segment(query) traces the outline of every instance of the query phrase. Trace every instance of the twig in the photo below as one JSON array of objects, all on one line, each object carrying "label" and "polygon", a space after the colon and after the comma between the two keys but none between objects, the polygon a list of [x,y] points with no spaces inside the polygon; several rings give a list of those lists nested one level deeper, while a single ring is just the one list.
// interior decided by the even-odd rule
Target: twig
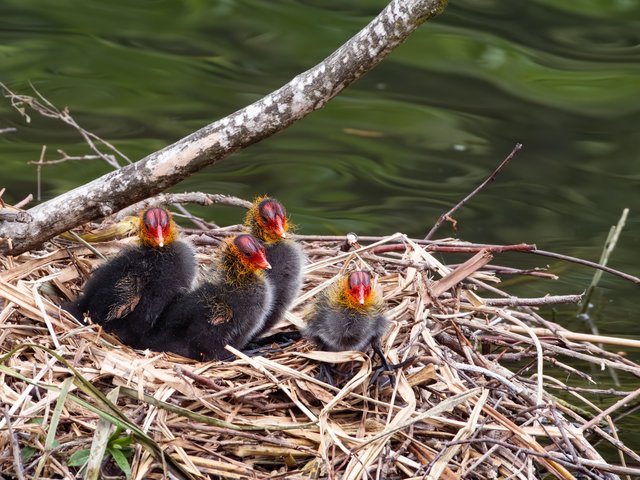
[{"label": "twig", "polygon": [[[508,245],[489,245],[485,246],[479,245],[454,245],[430,244],[424,248],[425,250],[430,252],[453,253],[476,253],[483,250],[493,253],[501,253],[509,251],[532,251],[537,249],[536,245],[527,244],[521,243],[522,244]],[[393,252],[400,252],[406,249],[405,245],[396,244],[377,247],[373,250],[373,253],[377,254]]]},{"label": "twig", "polygon": [[89,161],[102,159],[102,157],[98,155],[89,155],[71,156],[62,150],[58,148],[57,152],[63,156],[58,159],[45,161],[41,160],[37,162],[28,162],[28,164],[45,166],[46,165],[54,165],[64,163],[68,161]]},{"label": "twig", "polygon": [[[542,345],[545,350],[581,360],[601,366],[603,365],[607,366],[611,365],[615,368],[640,376],[640,367],[634,364],[628,365],[620,361],[615,362],[602,356],[598,357],[591,354],[587,354],[579,352],[574,349],[562,347],[547,342]],[[497,332],[494,326],[482,324],[476,321],[469,321],[462,318],[456,318],[456,323],[476,329],[486,330],[494,334]],[[501,333],[510,337],[519,342],[524,342],[528,344],[532,343],[532,339],[509,330],[504,329]],[[510,329],[515,329],[515,326],[510,326]]]},{"label": "twig", "polygon": [[[617,225],[611,227],[600,258],[598,263],[603,266],[607,265],[610,256],[615,248],[621,232],[624,227],[629,212],[629,208],[625,208],[622,213]],[[588,309],[589,302],[593,293],[599,282],[602,275],[602,270],[596,271],[588,288],[587,289],[584,299],[578,314],[584,314]],[[595,324],[592,324],[592,333],[597,334],[599,333]]]},{"label": "twig", "polygon": [[37,165],[36,169],[37,179],[37,192],[36,199],[38,202],[41,201],[41,180],[43,160],[46,152],[47,146],[43,145],[41,149],[40,157],[38,162],[33,162],[33,163]]},{"label": "twig", "polygon": [[543,348],[538,336],[532,328],[519,319],[504,310],[498,312],[499,316],[513,323],[522,328],[527,335],[531,338],[535,347],[537,354],[537,372],[538,376],[536,392],[536,405],[539,406],[543,405],[544,386],[543,383]]},{"label": "twig", "polygon": [[630,402],[636,398],[640,396],[640,388],[638,388],[603,411],[596,416],[592,419],[583,425],[579,427],[579,431],[583,432],[588,429],[595,425],[598,425],[603,418],[609,415],[616,410],[622,406]]},{"label": "twig", "polygon": [[[483,269],[483,271],[490,271],[497,275],[515,275],[530,276],[554,280],[556,280],[560,277],[552,273],[549,273],[545,267],[536,267],[529,269],[522,269],[492,264],[494,265],[486,265]],[[449,267],[454,268],[456,264],[448,264]]]},{"label": "twig", "polygon": [[81,237],[77,233],[72,230],[68,231],[72,237],[73,236],[76,240],[77,241],[82,244],[91,251],[98,257],[102,259],[102,260],[106,260],[106,257],[92,245]]},{"label": "twig", "polygon": [[247,208],[251,207],[251,202],[237,197],[219,194],[212,194],[201,192],[189,192],[185,193],[168,193],[160,194],[137,203],[126,208],[118,212],[115,217],[116,221],[128,215],[135,215],[138,211],[151,205],[170,204],[193,203],[208,206],[215,204],[239,207]]},{"label": "twig", "polygon": [[245,431],[220,427],[211,425],[202,426],[191,423],[173,423],[172,428],[181,427],[187,430],[198,430],[208,432],[216,432],[249,439],[259,443],[269,443],[286,448],[302,451],[312,456],[319,456],[318,452],[311,449],[311,448],[293,443],[270,436],[262,436]]},{"label": "twig", "polygon": [[190,220],[199,230],[204,231],[215,228],[218,228],[218,225],[208,222],[203,219],[192,214],[181,204],[177,203],[172,203],[172,206],[179,211],[174,213],[174,216],[184,218]]},{"label": "twig", "polygon": [[582,387],[563,385],[557,385],[550,383],[545,383],[545,388],[557,389],[569,392],[587,393],[588,394],[602,396],[624,396],[629,395],[630,392],[626,391],[619,391],[612,388],[608,389],[595,389]]},{"label": "twig", "polygon": [[516,384],[509,380],[505,377],[488,369],[474,365],[465,364],[461,363],[457,363],[452,366],[456,369],[462,371],[468,371],[481,374],[494,379],[501,383],[514,392],[515,394],[520,395],[527,392],[525,387]]},{"label": "twig", "polygon": [[18,480],[25,480],[24,472],[24,468],[22,462],[20,448],[14,432],[12,426],[9,414],[4,408],[3,411],[3,415],[7,426],[9,439],[11,445],[13,456],[14,472]]},{"label": "twig", "polygon": [[575,304],[580,303],[583,295],[556,295],[558,296],[546,295],[548,296],[536,298],[529,298],[513,297],[497,299],[498,298],[491,298],[483,299],[483,301],[486,305],[493,306],[506,306],[510,307],[521,306],[537,306],[559,304]]},{"label": "twig", "polygon": [[634,276],[591,261],[556,253],[537,249],[528,251],[524,250],[525,253],[529,253],[549,257],[556,258],[578,264],[601,270],[610,274],[618,276],[634,283],[640,285],[640,278]]},{"label": "twig", "polygon": [[[560,419],[555,405],[551,405],[549,409],[553,419],[553,422],[560,432],[566,449],[571,456],[572,459],[577,465],[579,461],[579,457],[572,442],[570,441],[564,424]],[[557,446],[559,450],[562,450],[561,445],[556,442],[556,446]]]},{"label": "twig", "polygon": [[431,239],[432,237],[446,219],[450,218],[453,213],[463,206],[476,194],[489,183],[493,181],[501,170],[505,168],[514,157],[517,152],[522,148],[522,144],[517,143],[511,152],[491,174],[488,178],[484,180],[481,184],[463,199],[451,209],[447,212],[442,214],[428,233],[424,239],[427,240]]},{"label": "twig", "polygon": [[28,106],[43,116],[60,120],[72,127],[78,132],[93,151],[110,165],[115,168],[119,168],[120,166],[115,156],[101,152],[96,145],[96,142],[103,145],[122,158],[128,163],[132,163],[128,158],[113,145],[81,127],[70,114],[66,108],[61,111],[49,101],[31,84],[31,87],[39,99],[26,95],[20,95],[15,93],[4,84],[0,82],[0,89],[4,90],[4,96],[10,99],[11,104],[25,119],[29,123],[31,120],[24,107]]},{"label": "twig", "polygon": [[189,378],[206,387],[218,392],[224,389],[215,379],[211,379],[207,377],[197,374],[189,370],[184,368],[179,365],[175,365],[174,369],[178,374]]},{"label": "twig", "polygon": [[[598,264],[606,266],[610,256],[615,248],[621,232],[624,227],[629,212],[629,208],[625,208],[617,224],[611,227],[608,235],[600,258]],[[578,311],[577,315],[585,318],[589,327],[594,335],[599,335],[599,330],[592,316],[587,314],[589,307],[591,298],[602,276],[602,270],[596,270],[588,288],[581,306]],[[609,373],[615,385],[620,387],[620,380],[616,371],[610,368]]]},{"label": "twig", "polygon": [[608,464],[604,462],[591,460],[584,458],[577,459],[577,464],[571,459],[566,459],[557,454],[545,453],[525,448],[502,441],[487,437],[480,437],[472,439],[460,440],[447,442],[447,445],[478,443],[485,443],[498,445],[527,455],[552,460],[566,466],[575,468],[585,473],[586,467],[593,468],[597,470],[619,474],[623,474],[640,475],[640,469]]},{"label": "twig", "polygon": [[14,208],[21,208],[25,206],[33,200],[33,196],[32,194],[28,194],[24,199],[14,205]]},{"label": "twig", "polygon": [[[560,330],[554,331],[543,328],[533,328],[532,330],[538,335],[563,339],[593,343],[600,343],[627,347],[640,348],[640,340],[598,335],[586,334],[578,333],[565,330]],[[517,333],[524,333],[525,330],[521,327],[515,326],[505,326],[509,331]]]}]

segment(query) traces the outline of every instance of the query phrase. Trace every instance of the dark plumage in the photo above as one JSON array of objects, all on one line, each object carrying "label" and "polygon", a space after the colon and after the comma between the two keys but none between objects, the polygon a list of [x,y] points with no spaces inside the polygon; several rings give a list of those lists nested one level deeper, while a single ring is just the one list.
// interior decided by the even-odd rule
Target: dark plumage
[{"label": "dark plumage", "polygon": [[211,278],[191,292],[183,294],[170,305],[162,315],[152,333],[146,340],[146,346],[157,351],[168,351],[199,360],[221,360],[231,355],[224,347],[228,344],[241,350],[262,326],[271,306],[272,294],[270,283],[262,270],[271,268],[266,259],[263,245],[251,235],[240,235],[227,240],[219,259],[211,272]]},{"label": "dark plumage", "polygon": [[[383,304],[376,291],[371,289],[370,274],[364,271],[355,271],[341,278],[320,294],[314,308],[313,314],[301,334],[317,345],[319,349],[329,351],[342,351],[351,350],[364,351],[371,345],[376,352],[381,355],[380,340],[386,329],[388,322],[384,314]],[[382,357],[383,363],[387,361]]]},{"label": "dark plumage", "polygon": [[161,312],[179,294],[190,289],[196,274],[196,262],[192,248],[187,244],[177,239],[177,230],[168,211],[161,208],[151,208],[141,212],[139,229],[140,245],[127,247],[115,257],[97,269],[85,285],[79,297],[65,305],[66,309],[82,322],[88,316],[94,322],[102,325],[104,329],[117,335],[123,343],[137,348],[140,344],[140,339],[153,327]]},{"label": "dark plumage", "polygon": [[274,296],[273,306],[262,327],[256,334],[257,336],[273,327],[284,315],[301,290],[303,278],[303,268],[306,262],[306,257],[300,245],[285,236],[289,226],[286,211],[282,204],[274,198],[260,197],[254,201],[246,216],[245,225],[249,227],[252,235],[261,240],[265,246],[267,259],[273,268],[267,272],[268,277],[272,284]]}]

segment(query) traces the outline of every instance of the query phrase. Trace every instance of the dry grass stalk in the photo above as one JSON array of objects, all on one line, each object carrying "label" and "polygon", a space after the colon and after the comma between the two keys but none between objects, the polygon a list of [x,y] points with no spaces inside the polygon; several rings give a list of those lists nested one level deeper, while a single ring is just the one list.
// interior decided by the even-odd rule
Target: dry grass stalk
[{"label": "dry grass stalk", "polygon": [[[45,250],[0,260],[0,392],[5,415],[0,418],[0,475],[33,476],[71,478],[83,465],[68,461],[86,450],[91,473],[123,475],[112,449],[130,436],[134,444],[121,451],[134,479],[163,478],[169,470],[175,478],[268,478],[393,478],[525,478],[531,472],[569,479],[584,475],[603,479],[606,472],[639,474],[636,468],[607,464],[589,441],[586,432],[602,436],[620,450],[622,457],[635,459],[635,454],[600,429],[598,419],[592,422],[549,392],[550,383],[572,389],[551,375],[551,368],[563,368],[573,376],[581,372],[563,362],[567,359],[592,361],[638,377],[640,366],[600,348],[541,318],[527,307],[490,305],[488,292],[474,289],[471,280],[499,281],[487,264],[492,256],[481,252],[454,270],[400,233],[350,252],[340,253],[341,242],[304,242],[310,258],[304,290],[289,317],[297,325],[304,321],[306,306],[344,270],[355,265],[376,271],[392,323],[383,346],[390,361],[404,365],[395,371],[395,385],[385,377],[373,384],[369,383],[376,368],[367,354],[314,352],[305,340],[250,356],[234,351],[238,359],[227,363],[199,363],[172,355],[133,351],[94,326],[79,326],[61,309],[53,291],[76,292],[87,271],[99,261],[87,247],[49,245]],[[317,380],[318,361],[330,361],[351,372],[348,379],[334,387]],[[407,247],[402,255],[372,254],[372,248],[401,240]],[[533,355],[537,362],[535,378],[508,366],[511,361],[526,361]],[[103,254],[112,255],[124,241],[94,245]],[[575,398],[591,410],[589,393],[572,392]],[[198,258],[207,259],[212,246],[200,245]],[[610,415],[622,407],[622,401],[606,411]],[[120,438],[108,437],[115,424]],[[614,427],[610,416],[603,419],[603,425]],[[46,282],[56,288],[43,289]]]}]

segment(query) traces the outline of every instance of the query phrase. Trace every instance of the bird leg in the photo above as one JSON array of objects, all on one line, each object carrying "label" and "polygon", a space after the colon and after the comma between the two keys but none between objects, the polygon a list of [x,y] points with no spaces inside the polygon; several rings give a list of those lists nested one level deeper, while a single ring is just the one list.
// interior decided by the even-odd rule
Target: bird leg
[{"label": "bird leg", "polygon": [[[256,339],[245,346],[243,350],[244,353],[250,356],[266,351],[278,351],[290,345],[301,338],[300,332],[296,331],[290,331],[288,332],[282,332]],[[278,344],[277,348],[272,347],[273,344]]]},{"label": "bird leg", "polygon": [[331,365],[325,362],[320,362],[319,367],[319,372],[316,378],[319,380],[332,386],[335,386],[334,380],[333,378],[332,371],[335,370]]},{"label": "bird leg", "polygon": [[382,363],[383,369],[387,371],[393,371],[385,356],[381,346],[380,339],[376,336],[371,342],[372,349],[380,358]]},{"label": "bird leg", "polygon": [[389,364],[383,351],[378,337],[376,337],[371,341],[371,345],[374,352],[376,354],[381,358],[382,365],[375,370],[370,383],[374,383],[382,373],[386,372],[384,371],[390,372],[391,376],[390,382],[392,387],[395,385],[395,375],[393,372],[394,369],[400,368],[405,365],[408,361],[401,362],[398,364]]},{"label": "bird leg", "polygon": [[339,377],[343,379],[349,376],[349,372],[343,372],[339,370],[336,366],[327,362],[319,362],[319,372],[316,378],[318,380],[328,384],[334,387],[338,387],[334,381],[335,376]]}]

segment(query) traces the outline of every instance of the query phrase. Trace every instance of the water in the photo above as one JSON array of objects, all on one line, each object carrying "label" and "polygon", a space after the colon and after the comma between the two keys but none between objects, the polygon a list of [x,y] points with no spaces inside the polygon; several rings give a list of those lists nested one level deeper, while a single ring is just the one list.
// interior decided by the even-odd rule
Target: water
[{"label": "water", "polygon": [[[383,235],[398,231],[422,237],[438,217],[481,182],[519,141],[525,148],[499,177],[456,215],[459,237],[470,241],[492,243],[535,243],[541,248],[597,261],[609,230],[626,206],[632,210],[609,266],[640,276],[640,127],[640,3],[632,0],[454,1],[440,17],[421,28],[377,68],[323,108],[282,133],[253,146],[186,180],[175,191],[199,190],[251,198],[266,191],[285,202],[301,233],[357,233]],[[263,96],[321,60],[362,27],[386,4],[382,1],[292,0],[195,0],[99,1],[5,0],[0,7],[0,80],[21,93],[29,93],[28,81],[57,106],[68,106],[80,125],[110,141],[134,161]],[[0,134],[0,186],[8,187],[4,198],[12,203],[36,191],[35,168],[26,162],[38,160],[42,144],[48,145],[47,159],[57,158],[57,148],[71,155],[89,153],[79,135],[71,128],[33,114],[28,126],[4,101],[0,102],[0,128],[16,127],[18,132]],[[637,286],[605,274],[594,299],[592,315],[603,334],[640,337]],[[508,265],[549,266],[562,277],[556,282],[538,280],[509,287],[515,294],[578,293],[586,289],[593,274],[591,269],[522,254],[499,255],[494,262]],[[109,171],[110,166],[99,162],[69,162],[43,170],[42,195],[45,200]],[[241,221],[241,211],[222,207],[193,211],[221,224]],[[586,325],[561,308],[558,318],[572,330],[587,331]],[[637,417],[623,424],[628,442],[640,429]],[[626,390],[637,387],[637,379],[623,378]],[[452,235],[451,227],[444,225],[439,235]],[[606,382],[607,373],[593,372]],[[640,360],[633,350],[628,357]]]}]

